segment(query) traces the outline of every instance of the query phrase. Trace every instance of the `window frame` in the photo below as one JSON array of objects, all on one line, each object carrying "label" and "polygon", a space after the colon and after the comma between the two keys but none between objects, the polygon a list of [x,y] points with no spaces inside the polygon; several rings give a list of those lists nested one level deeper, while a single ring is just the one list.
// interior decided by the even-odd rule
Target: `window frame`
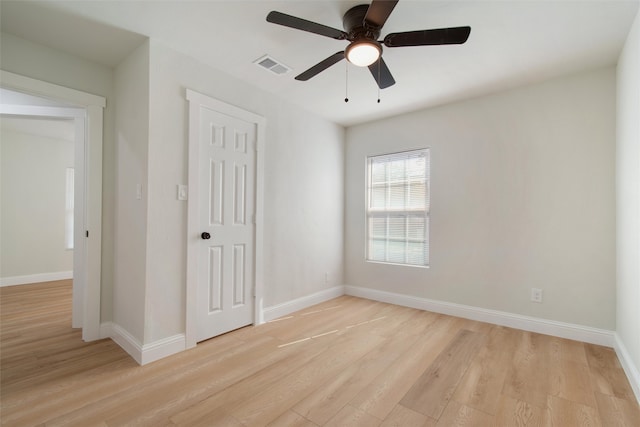
[{"label": "window frame", "polygon": [[[369,263],[395,265],[407,267],[430,268],[430,247],[429,243],[430,231],[430,163],[431,151],[430,147],[423,147],[414,149],[371,155],[367,155],[365,161],[365,261]],[[424,175],[424,207],[413,208],[410,206],[411,179],[405,169],[401,182],[405,192],[405,205],[401,208],[388,208],[390,207],[372,209],[371,205],[372,191],[374,187],[372,180],[372,166],[377,159],[387,159],[385,163],[390,163],[395,157],[408,160],[413,156],[424,156],[426,160]],[[389,236],[389,218],[404,218],[405,222],[404,229],[404,238],[394,240],[398,242],[404,242],[405,247],[401,252],[404,256],[404,262],[390,260],[388,245],[391,240]],[[372,254],[372,229],[371,218],[387,218],[385,239],[376,239],[385,241],[387,245],[385,252],[384,260],[376,259]],[[413,216],[422,219],[424,226],[424,232],[423,239],[411,239],[407,221]],[[412,242],[423,244],[424,258],[424,263],[411,263],[408,257],[410,253],[407,245]],[[387,175],[383,184],[388,192],[393,181],[389,176],[389,172],[385,171]],[[386,199],[385,204],[390,203]]]}]

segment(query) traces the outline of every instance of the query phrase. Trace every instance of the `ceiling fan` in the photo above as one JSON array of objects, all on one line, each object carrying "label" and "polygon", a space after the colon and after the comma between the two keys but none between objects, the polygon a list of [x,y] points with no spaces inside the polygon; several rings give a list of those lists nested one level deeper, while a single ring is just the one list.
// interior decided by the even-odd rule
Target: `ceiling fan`
[{"label": "ceiling fan", "polygon": [[356,6],[350,9],[344,14],[343,21],[344,31],[272,10],[265,19],[269,22],[339,40],[346,40],[350,42],[346,49],[332,55],[295,77],[296,80],[306,81],[345,58],[354,65],[369,68],[380,89],[386,88],[396,83],[382,56],[382,45],[390,48],[412,46],[463,44],[468,38],[471,30],[469,26],[412,31],[387,34],[381,42],[377,40],[385,23],[399,0],[373,0],[369,6],[365,4]]}]

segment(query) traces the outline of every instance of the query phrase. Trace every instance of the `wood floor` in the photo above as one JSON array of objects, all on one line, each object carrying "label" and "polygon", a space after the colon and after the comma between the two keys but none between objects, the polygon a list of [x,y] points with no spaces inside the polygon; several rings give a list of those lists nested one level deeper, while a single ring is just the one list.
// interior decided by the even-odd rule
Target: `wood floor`
[{"label": "wood floor", "polygon": [[640,426],[640,408],[612,349],[347,296],[341,297],[258,327],[248,327],[199,344],[195,349],[140,367],[111,340],[83,344],[79,331],[70,329],[71,282],[61,282],[1,288],[1,421],[5,426],[112,426],[137,425],[160,426],[406,426]]}]

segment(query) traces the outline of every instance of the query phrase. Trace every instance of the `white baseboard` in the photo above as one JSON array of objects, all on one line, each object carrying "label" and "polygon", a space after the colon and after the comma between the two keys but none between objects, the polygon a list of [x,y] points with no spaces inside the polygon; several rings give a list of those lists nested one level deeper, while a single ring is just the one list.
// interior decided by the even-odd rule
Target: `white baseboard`
[{"label": "white baseboard", "polygon": [[110,338],[122,348],[140,365],[144,365],[185,350],[186,343],[184,334],[179,334],[150,343],[141,345],[139,341],[123,328],[112,322],[107,322],[100,325],[100,334],[102,338]]},{"label": "white baseboard", "polygon": [[138,364],[142,365],[142,346],[136,338],[132,336],[129,332],[115,323],[111,323],[110,328],[110,338],[115,342],[133,358]]},{"label": "white baseboard", "polygon": [[72,279],[73,277],[73,271],[60,271],[62,272],[43,273],[28,275],[19,276],[7,277],[0,278],[0,287],[19,285],[36,283]]},{"label": "white baseboard", "polygon": [[324,290],[290,301],[265,308],[263,311],[265,321],[269,321],[289,314],[293,312],[301,310],[313,305],[321,303],[340,296],[345,295],[344,286],[334,286],[334,287]]},{"label": "white baseboard", "polygon": [[[399,294],[360,287],[346,285],[333,287],[294,300],[264,308],[264,320],[269,321],[346,294],[353,296],[469,319],[569,339],[615,348],[636,395],[640,401],[640,375],[627,352],[624,345],[613,331],[531,317],[505,312]],[[141,365],[149,363],[182,351],[186,349],[186,339],[183,333],[148,344],[142,345],[134,337],[121,327],[111,322],[101,324],[100,333],[102,338],[110,337]]]},{"label": "white baseboard", "polygon": [[614,348],[633,390],[638,403],[640,403],[640,371],[633,361],[624,344],[617,333],[613,334],[615,339]]},{"label": "white baseboard", "polygon": [[183,351],[186,349],[186,341],[185,334],[178,334],[142,346],[141,366],[147,364]]},{"label": "white baseboard", "polygon": [[429,311],[518,329],[574,340],[611,347],[614,347],[614,332],[585,326],[566,323],[537,318],[499,311],[480,308],[393,293],[366,288],[346,285],[344,292],[348,295]]}]

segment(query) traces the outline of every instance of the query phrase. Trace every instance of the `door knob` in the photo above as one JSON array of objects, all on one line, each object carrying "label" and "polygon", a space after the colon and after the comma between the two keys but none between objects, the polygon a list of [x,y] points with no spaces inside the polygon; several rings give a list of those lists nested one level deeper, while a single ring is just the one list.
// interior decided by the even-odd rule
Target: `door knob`
[{"label": "door knob", "polygon": [[205,232],[201,233],[202,240],[203,239],[207,240],[211,238],[211,237],[210,233],[206,232]]}]

